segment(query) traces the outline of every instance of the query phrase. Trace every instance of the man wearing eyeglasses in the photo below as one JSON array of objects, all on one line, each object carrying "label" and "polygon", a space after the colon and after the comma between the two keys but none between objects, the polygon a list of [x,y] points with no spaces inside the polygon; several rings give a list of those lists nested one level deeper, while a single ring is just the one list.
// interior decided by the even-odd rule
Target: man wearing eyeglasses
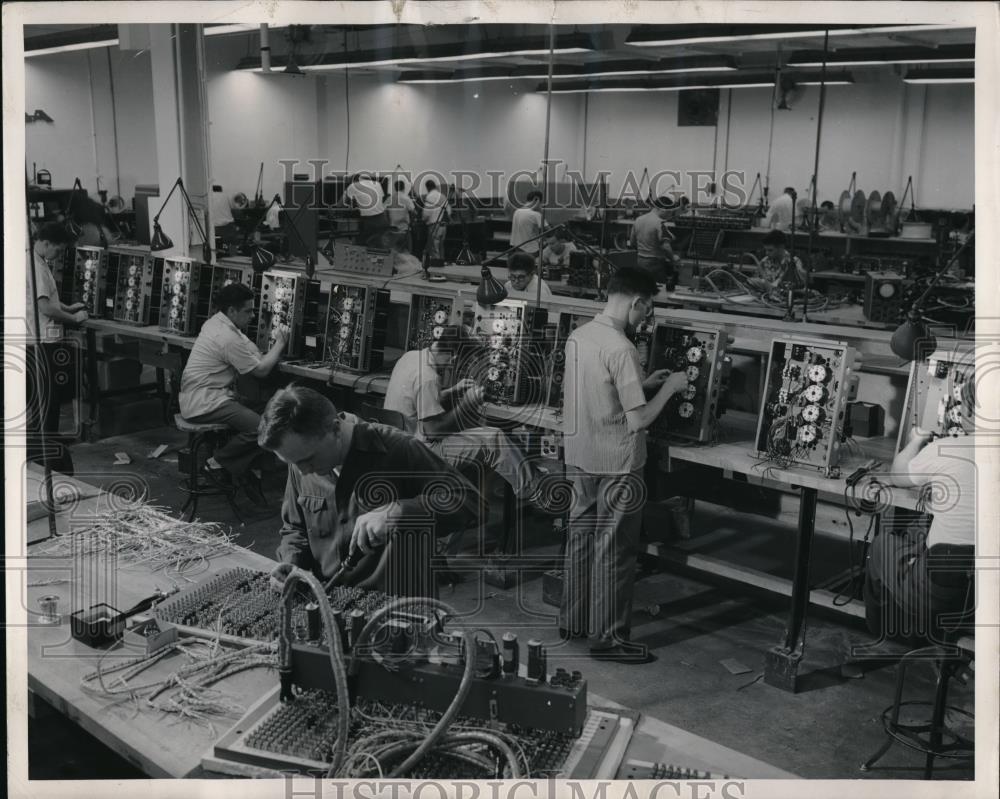
[{"label": "man wearing eyeglasses", "polygon": [[631,340],[636,328],[652,314],[656,282],[650,273],[636,266],[617,269],[608,283],[608,302],[603,312],[571,333],[566,343],[563,419],[565,461],[573,489],[565,563],[566,582],[560,614],[560,632],[563,637],[589,637],[592,658],[628,663],[648,663],[654,659],[645,647],[629,641],[632,595],[645,493],[643,470],[646,460],[646,429],[659,415],[670,398],[687,386],[686,374],[657,370],[644,379],[637,349]]}]

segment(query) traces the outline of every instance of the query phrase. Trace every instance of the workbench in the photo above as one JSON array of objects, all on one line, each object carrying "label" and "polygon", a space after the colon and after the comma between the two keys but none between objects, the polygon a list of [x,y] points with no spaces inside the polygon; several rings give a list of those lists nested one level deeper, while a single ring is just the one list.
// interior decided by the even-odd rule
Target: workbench
[{"label": "workbench", "polygon": [[[706,466],[720,471],[723,478],[794,493],[800,496],[794,569],[791,584],[756,570],[738,567],[715,558],[695,555],[665,545],[651,544],[648,549],[649,553],[686,567],[787,595],[790,599],[788,622],[783,640],[769,652],[765,666],[765,682],[795,692],[798,666],[804,652],[807,609],[812,604],[863,618],[863,607],[855,601],[837,605],[831,592],[812,589],[810,578],[810,560],[815,533],[816,507],[820,497],[840,505],[847,505],[845,477],[871,459],[891,464],[896,441],[884,437],[865,439],[856,450],[841,449],[840,477],[826,477],[817,469],[796,465],[783,469],[771,466],[762,460],[755,448],[756,416],[732,411],[720,420],[720,441],[710,444],[671,442],[668,447],[668,469],[672,472],[689,465]],[[564,429],[561,414],[554,409],[539,405],[512,407],[487,405],[486,417],[559,433]],[[890,508],[918,509],[921,493],[915,489],[883,488],[866,497],[864,486],[859,484],[858,494],[873,502],[866,512],[875,514],[876,522]],[[850,510],[861,509],[852,504]]]},{"label": "workbench", "polygon": [[[22,581],[18,588],[28,610],[27,663],[29,692],[44,699],[118,754],[155,779],[203,776],[202,758],[211,752],[215,740],[239,717],[214,719],[214,729],[136,708],[131,702],[110,699],[82,689],[79,680],[94,669],[104,651],[91,648],[70,637],[68,618],[74,603],[85,596],[87,605],[103,600],[117,608],[126,608],[152,593],[154,587],[169,588],[170,580],[162,573],[152,573],[140,566],[119,568],[105,586],[107,593],[96,597],[95,576],[100,573],[90,557],[80,559],[75,566],[62,559],[33,557],[30,547],[20,569],[14,566],[8,576]],[[758,779],[795,779],[795,775],[656,719],[642,717],[624,759],[663,761],[739,778]],[[216,686],[247,706],[277,684],[277,673],[259,667],[228,678]],[[202,572],[188,576],[199,583],[228,568],[241,567],[269,571],[276,562],[236,546],[230,553],[211,558]],[[72,529],[85,529],[88,519],[105,509],[113,498],[96,488],[74,505]],[[62,624],[49,626],[38,622],[38,598],[45,594],[59,594]],[[148,670],[152,678],[175,669],[178,660],[172,657]],[[28,493],[36,493],[42,471],[33,465],[28,467]],[[31,587],[27,584],[47,578],[67,579],[63,584]],[[119,649],[107,655],[106,662],[112,664],[119,651],[132,658],[138,653]],[[591,694],[593,705],[616,706],[613,702]],[[44,517],[30,524],[48,524]]]}]

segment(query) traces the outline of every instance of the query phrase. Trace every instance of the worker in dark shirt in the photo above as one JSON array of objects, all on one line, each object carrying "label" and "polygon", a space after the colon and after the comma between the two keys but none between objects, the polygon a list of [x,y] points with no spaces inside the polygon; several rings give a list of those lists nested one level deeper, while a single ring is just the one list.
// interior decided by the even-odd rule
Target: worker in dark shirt
[{"label": "worker in dark shirt", "polygon": [[283,565],[275,579],[280,582],[295,566],[312,571],[326,581],[347,562],[347,570],[340,573],[339,584],[387,591],[386,577],[396,569],[413,570],[413,546],[402,538],[429,533],[436,538],[477,525],[480,500],[477,490],[451,466],[413,437],[396,430],[339,416],[333,404],[316,390],[294,385],[279,390],[268,403],[261,418],[258,443],[288,464],[289,471],[282,511],[281,543],[277,554]]}]

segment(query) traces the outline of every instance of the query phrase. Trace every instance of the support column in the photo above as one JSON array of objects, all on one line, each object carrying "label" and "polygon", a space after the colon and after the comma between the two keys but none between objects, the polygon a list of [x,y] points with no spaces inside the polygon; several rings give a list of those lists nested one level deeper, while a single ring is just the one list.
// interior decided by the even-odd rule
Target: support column
[{"label": "support column", "polygon": [[[214,231],[208,213],[210,181],[207,104],[206,99],[203,42],[201,25],[149,25],[152,73],[154,118],[157,134],[157,173],[161,199],[151,202],[150,217],[155,215],[177,178],[181,178],[210,241],[214,241]],[[195,227],[190,223],[183,200],[178,189],[162,213],[160,223],[164,231],[174,241],[174,247],[163,252],[168,255],[182,255],[202,260],[202,243]]]}]

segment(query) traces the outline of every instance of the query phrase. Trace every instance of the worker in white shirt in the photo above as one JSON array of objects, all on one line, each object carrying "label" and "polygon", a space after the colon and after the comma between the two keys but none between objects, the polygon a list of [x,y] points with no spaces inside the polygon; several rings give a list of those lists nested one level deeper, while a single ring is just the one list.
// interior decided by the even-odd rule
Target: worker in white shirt
[{"label": "worker in white shirt", "polygon": [[447,224],[450,218],[451,210],[446,197],[439,189],[437,183],[431,179],[425,183],[427,191],[423,199],[422,218],[427,230],[426,246],[430,258],[439,259],[444,259],[444,242],[447,231]]},{"label": "worker in white shirt", "polygon": [[542,258],[543,270],[547,268],[565,269],[569,267],[570,254],[577,251],[575,246],[570,240],[569,234],[561,227],[556,229],[552,238],[543,249]]},{"label": "worker in white shirt", "polygon": [[[786,187],[782,195],[771,204],[768,217],[766,223],[766,227],[783,231],[788,231],[791,227],[796,208],[795,198],[796,194],[794,187]],[[800,226],[796,219],[796,228]]]},{"label": "worker in white shirt", "polygon": [[533,190],[528,193],[526,200],[526,205],[513,211],[510,246],[517,247],[530,254],[537,254],[539,250],[539,242],[538,237],[542,231],[542,217],[540,211],[544,195],[538,190]]},{"label": "worker in white shirt", "polygon": [[367,245],[390,226],[389,217],[384,203],[381,185],[373,179],[371,175],[364,173],[358,173],[353,176],[351,184],[346,190],[344,196],[346,202],[360,213],[360,225],[357,244]]},{"label": "worker in white shirt", "polygon": [[541,301],[551,300],[554,296],[547,282],[537,276],[535,257],[523,251],[515,251],[508,259],[508,279],[505,286],[509,299],[525,299],[533,301],[540,297]]},{"label": "worker in white shirt", "polygon": [[398,237],[399,247],[407,252],[412,252],[412,233],[411,228],[415,207],[415,203],[408,193],[406,183],[402,180],[395,180],[387,207],[387,211],[390,225]]}]

